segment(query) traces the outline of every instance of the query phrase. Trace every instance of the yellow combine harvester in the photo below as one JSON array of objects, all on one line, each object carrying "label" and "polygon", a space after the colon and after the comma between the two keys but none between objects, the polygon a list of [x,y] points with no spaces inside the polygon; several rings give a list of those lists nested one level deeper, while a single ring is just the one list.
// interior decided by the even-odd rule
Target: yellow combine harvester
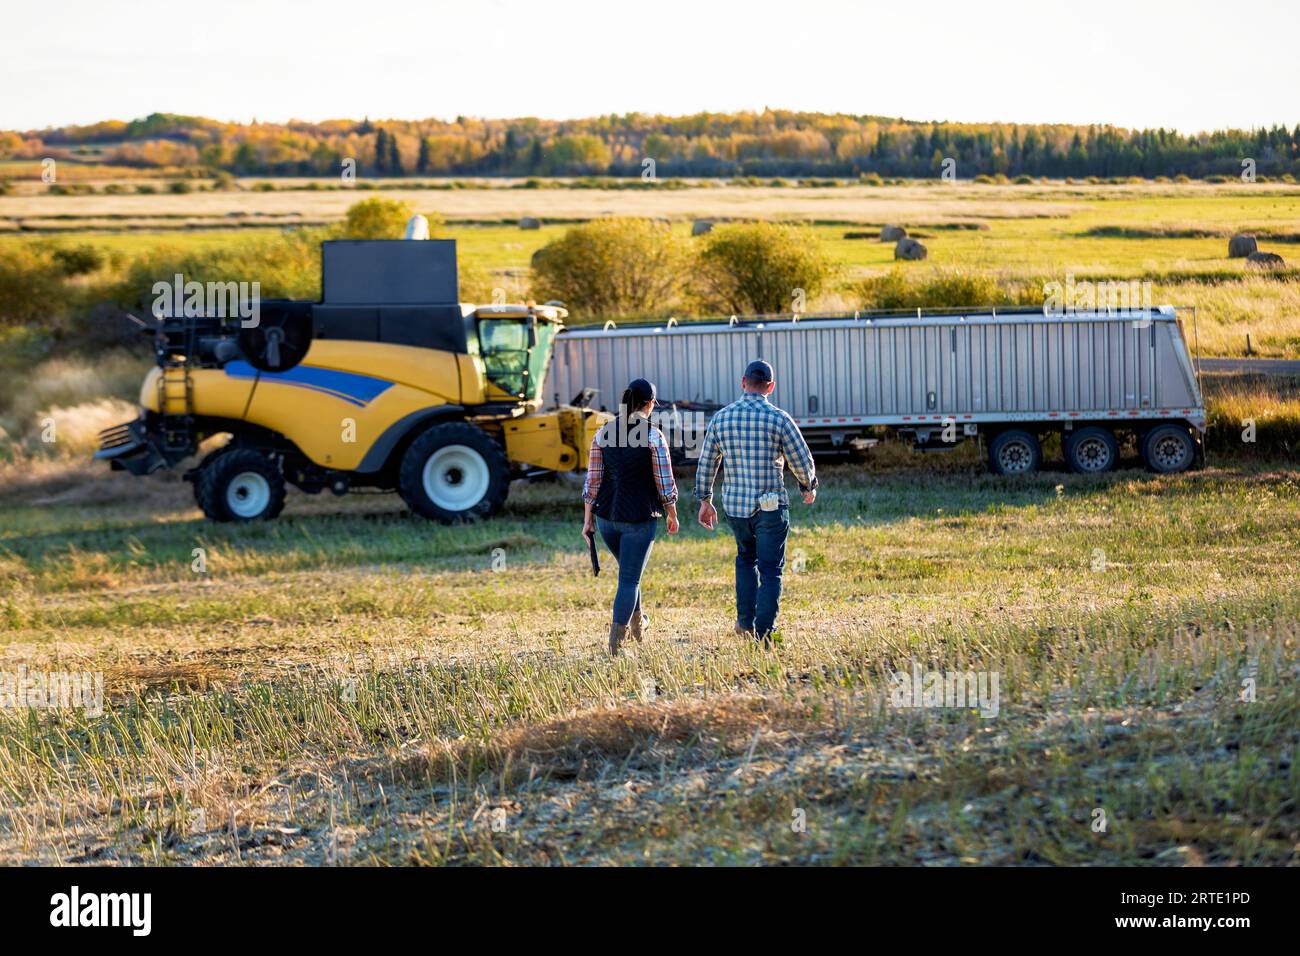
[{"label": "yellow combine harvester", "polygon": [[555,306],[509,305],[478,307],[458,303],[455,243],[450,240],[341,240],[322,244],[322,302],[261,301],[255,321],[212,315],[210,309],[171,310],[200,314],[157,315],[156,363],[141,387],[139,419],[104,431],[98,458],[138,476],[175,465],[197,453],[204,439],[227,433],[231,438],[187,474],[202,512],[217,522],[273,519],[284,506],[286,481],[311,494],[327,488],[338,495],[360,486],[397,491],[415,513],[444,522],[490,517],[503,506],[511,479],[532,473],[586,468],[591,438],[608,416],[577,404],[541,411],[552,345],[567,313]]}]

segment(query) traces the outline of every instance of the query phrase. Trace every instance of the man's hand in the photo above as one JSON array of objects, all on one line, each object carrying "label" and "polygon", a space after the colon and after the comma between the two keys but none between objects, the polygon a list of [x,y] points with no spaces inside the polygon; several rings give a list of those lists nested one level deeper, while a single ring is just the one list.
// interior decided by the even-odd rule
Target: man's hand
[{"label": "man's hand", "polygon": [[812,505],[816,498],[816,489],[814,488],[802,492],[802,500],[807,505]]},{"label": "man's hand", "polygon": [[701,501],[698,519],[700,525],[711,531],[715,529],[717,524],[717,512],[711,501],[706,500]]}]

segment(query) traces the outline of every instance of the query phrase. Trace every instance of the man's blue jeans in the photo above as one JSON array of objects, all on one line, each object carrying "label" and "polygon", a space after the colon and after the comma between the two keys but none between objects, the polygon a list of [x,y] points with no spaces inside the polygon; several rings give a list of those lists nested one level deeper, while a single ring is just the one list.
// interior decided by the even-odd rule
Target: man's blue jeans
[{"label": "man's blue jeans", "polygon": [[641,522],[619,522],[597,517],[596,525],[601,537],[618,562],[618,583],[613,606],[613,622],[627,626],[635,613],[640,611],[640,582],[657,532],[657,518]]},{"label": "man's blue jeans", "polygon": [[727,517],[737,541],[736,574],[737,623],[740,628],[755,631],[759,637],[767,638],[775,625],[781,596],[785,549],[789,528],[788,508],[784,506],[772,511],[759,510],[749,517]]}]

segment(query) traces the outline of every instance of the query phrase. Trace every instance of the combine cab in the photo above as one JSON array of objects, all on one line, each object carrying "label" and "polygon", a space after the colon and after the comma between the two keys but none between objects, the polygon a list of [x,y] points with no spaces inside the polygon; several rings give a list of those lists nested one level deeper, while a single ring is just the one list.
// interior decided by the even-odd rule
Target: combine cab
[{"label": "combine cab", "polygon": [[608,415],[572,405],[541,411],[542,390],[565,310],[549,306],[515,305],[475,307],[458,302],[455,241],[343,240],[323,243],[322,302],[263,300],[255,322],[236,317],[165,315],[157,319],[156,363],[141,388],[139,419],[104,431],[97,458],[140,476],[193,457],[209,436],[231,436],[187,474],[203,513],[216,521],[250,521],[275,517],[283,507],[287,483],[309,493],[365,487],[398,491],[415,513],[444,522],[490,517],[503,506],[512,477],[585,468],[589,441]]}]

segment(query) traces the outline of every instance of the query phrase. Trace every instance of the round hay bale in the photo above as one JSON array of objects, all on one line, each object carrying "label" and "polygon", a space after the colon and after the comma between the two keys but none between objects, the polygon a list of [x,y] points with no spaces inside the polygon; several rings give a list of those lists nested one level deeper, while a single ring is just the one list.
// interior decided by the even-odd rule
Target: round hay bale
[{"label": "round hay bale", "polygon": [[1259,251],[1253,251],[1246,256],[1248,265],[1264,268],[1283,268],[1285,263],[1282,257],[1275,253]]},{"label": "round hay bale", "polygon": [[533,217],[522,217],[519,221],[518,225],[520,229],[527,230],[537,230],[541,228],[541,221]]},{"label": "round hay bale", "polygon": [[880,232],[880,242],[896,242],[907,237],[908,233],[904,227],[896,225],[885,225]]},{"label": "round hay bale", "polygon": [[899,260],[925,260],[928,255],[928,250],[921,242],[911,238],[903,238],[898,241],[894,250],[894,259]]},{"label": "round hay bale", "polygon": [[696,220],[692,223],[691,234],[693,237],[710,233],[714,227],[714,223],[709,220]]},{"label": "round hay bale", "polygon": [[1238,234],[1231,237],[1228,247],[1228,258],[1244,258],[1257,251],[1257,241],[1253,235],[1245,234]]}]

